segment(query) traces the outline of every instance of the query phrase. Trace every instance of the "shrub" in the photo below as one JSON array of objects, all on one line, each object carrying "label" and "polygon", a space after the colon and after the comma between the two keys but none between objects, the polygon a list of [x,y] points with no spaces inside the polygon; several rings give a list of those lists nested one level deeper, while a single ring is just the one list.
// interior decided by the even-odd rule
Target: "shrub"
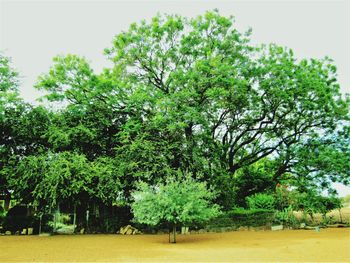
[{"label": "shrub", "polygon": [[289,190],[288,189],[287,185],[276,184],[275,195],[275,208],[278,210],[283,211],[284,209],[289,207],[291,200],[291,194]]},{"label": "shrub", "polygon": [[249,210],[241,209],[237,209],[230,211],[227,213],[229,217],[241,226],[262,226],[271,223],[273,220],[275,211],[271,209],[247,209]]},{"label": "shrub", "polygon": [[209,222],[206,226],[207,229],[218,227],[232,227],[237,228],[241,226],[251,226],[255,227],[260,226],[265,226],[270,224],[274,221],[275,210],[263,209],[252,209],[246,210],[248,209],[237,208],[219,216],[209,221]]},{"label": "shrub", "polygon": [[9,210],[5,218],[4,219],[3,226],[5,230],[8,230],[12,232],[20,231],[24,228],[33,227],[34,224],[36,224],[36,219],[32,216],[27,216],[27,211],[26,207],[20,206],[15,206]]},{"label": "shrub", "polygon": [[[49,232],[47,233],[53,232],[53,228],[50,224],[51,221],[53,221],[53,215],[51,214],[45,214],[45,212],[42,216],[41,223],[41,232]],[[38,221],[38,229],[39,227],[40,221],[39,223]],[[39,219],[38,220],[39,222]]]},{"label": "shrub", "polygon": [[298,193],[296,196],[294,204],[294,209],[296,210],[303,211],[306,215],[306,213],[309,214],[313,221],[313,214],[316,213],[321,213],[325,219],[327,213],[334,209],[340,209],[342,206],[341,201],[339,198],[335,197],[326,197],[322,196],[315,192],[307,192],[305,193]]},{"label": "shrub", "polygon": [[0,206],[0,226],[4,225],[3,224],[4,219],[6,216],[6,212],[3,208],[3,207]]},{"label": "shrub", "polygon": [[290,207],[285,208],[281,211],[277,211],[275,215],[275,219],[274,222],[281,224],[282,224],[285,226],[294,227],[292,228],[297,228],[299,224],[299,221],[293,213],[293,209],[292,206],[288,206]]},{"label": "shrub", "polygon": [[273,196],[265,193],[258,193],[256,194],[255,194],[246,198],[246,201],[250,209],[264,209],[273,210],[275,206],[275,200]]}]

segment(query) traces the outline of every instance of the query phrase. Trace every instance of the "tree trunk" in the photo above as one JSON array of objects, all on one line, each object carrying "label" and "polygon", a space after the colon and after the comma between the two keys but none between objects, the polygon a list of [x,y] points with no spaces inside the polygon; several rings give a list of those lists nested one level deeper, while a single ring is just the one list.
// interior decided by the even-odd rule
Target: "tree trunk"
[{"label": "tree trunk", "polygon": [[88,234],[89,231],[89,211],[87,208],[86,213],[86,230]]},{"label": "tree trunk", "polygon": [[60,214],[60,207],[58,203],[57,206],[55,210],[54,219],[54,227],[53,232],[56,233],[57,229],[58,218]]},{"label": "tree trunk", "polygon": [[73,223],[73,233],[77,232],[76,231],[76,204],[74,204],[74,208]]},{"label": "tree trunk", "polygon": [[169,231],[169,243],[176,243],[176,224],[174,224],[173,227],[172,231]]},{"label": "tree trunk", "polygon": [[4,199],[4,210],[7,211],[8,211],[10,207],[11,195],[10,193],[6,191]]},{"label": "tree trunk", "polygon": [[339,210],[340,220],[341,223],[343,223],[342,215],[341,210],[341,208],[337,209]]},{"label": "tree trunk", "polygon": [[39,221],[40,219],[39,224],[39,236],[41,234],[42,224],[42,218],[43,214],[41,212],[40,214]]}]

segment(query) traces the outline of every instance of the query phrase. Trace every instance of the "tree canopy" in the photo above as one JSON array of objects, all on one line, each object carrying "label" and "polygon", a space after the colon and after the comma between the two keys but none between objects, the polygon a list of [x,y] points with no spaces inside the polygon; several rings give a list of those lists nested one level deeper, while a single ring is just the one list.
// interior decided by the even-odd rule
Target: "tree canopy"
[{"label": "tree canopy", "polygon": [[242,34],[235,27],[234,18],[221,16],[216,10],[191,19],[175,15],[158,15],[151,20],[132,24],[129,29],[116,35],[110,47],[104,52],[113,65],[96,74],[85,58],[72,54],[56,56],[49,71],[38,78],[36,87],[46,92],[42,107],[25,104],[18,96],[18,74],[12,69],[8,58],[0,56],[0,123],[1,127],[0,150],[0,175],[2,188],[18,193],[18,197],[29,202],[75,199],[80,202],[91,200],[112,204],[118,199],[130,203],[132,194],[142,180],[146,192],[152,190],[145,185],[165,187],[167,178],[182,174],[189,174],[200,184],[204,182],[217,193],[214,201],[226,210],[238,205],[244,205],[247,196],[262,192],[273,192],[277,184],[282,183],[293,186],[304,192],[314,189],[330,189],[330,182],[349,183],[349,99],[341,94],[335,65],[330,58],[316,59],[297,59],[292,50],[275,44],[255,45],[250,43],[251,30]]}]

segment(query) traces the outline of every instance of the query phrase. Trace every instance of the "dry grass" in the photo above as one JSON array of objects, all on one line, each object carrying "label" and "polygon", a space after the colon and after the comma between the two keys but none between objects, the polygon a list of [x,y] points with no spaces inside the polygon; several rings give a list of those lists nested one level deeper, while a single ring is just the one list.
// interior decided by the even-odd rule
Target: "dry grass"
[{"label": "dry grass", "polygon": [[[339,210],[334,210],[328,213],[327,212],[327,217],[330,218],[332,218],[333,221],[338,222],[342,221],[344,223],[350,223],[350,207],[345,207],[341,209],[341,210],[339,214]],[[314,222],[317,223],[321,222],[323,220],[321,214],[315,214],[314,217]],[[294,212],[295,215],[299,218],[303,217],[302,213],[303,212]],[[307,219],[311,221],[311,220],[310,216],[307,216]]]}]

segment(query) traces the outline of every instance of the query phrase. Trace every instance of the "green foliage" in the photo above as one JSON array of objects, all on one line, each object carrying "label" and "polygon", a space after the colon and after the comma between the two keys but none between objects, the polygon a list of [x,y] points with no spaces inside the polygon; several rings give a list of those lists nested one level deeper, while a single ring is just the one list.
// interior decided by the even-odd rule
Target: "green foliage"
[{"label": "green foliage", "polygon": [[1,53],[0,54],[0,113],[2,113],[5,107],[10,105],[18,100],[18,88],[19,84],[18,73],[11,67],[11,63],[10,59],[6,57]]},{"label": "green foliage", "polygon": [[58,56],[53,59],[54,65],[47,74],[40,76],[36,87],[39,89],[44,89],[51,92],[45,96],[49,101],[60,101],[65,100],[77,102],[86,101],[87,99],[85,91],[89,89],[94,84],[95,76],[91,68],[86,60],[75,55],[70,54],[66,56]]},{"label": "green foliage", "polygon": [[251,209],[262,209],[273,210],[275,206],[275,200],[273,195],[264,193],[258,193],[256,194],[255,194],[246,198],[248,206]]},{"label": "green foliage", "polygon": [[296,199],[294,205],[294,209],[303,211],[311,215],[312,217],[314,213],[320,213],[325,217],[326,213],[330,212],[330,211],[335,209],[339,209],[342,207],[341,200],[338,198],[333,196],[327,197],[322,196],[313,191],[312,191],[304,193],[300,193],[296,195]]},{"label": "green foliage", "polygon": [[[176,171],[190,173],[193,178],[207,183],[217,194],[215,199],[202,195],[228,210],[236,205],[245,206],[245,197],[264,192],[273,192],[277,184],[292,186],[302,193],[321,188],[330,188],[330,182],[348,183],[350,158],[349,100],[340,93],[335,65],[331,59],[296,59],[292,51],[274,44],[254,46],[250,44],[250,31],[243,33],[237,31],[233,17],[223,17],[215,10],[193,18],[186,18],[174,15],[156,16],[151,21],[132,24],[129,29],[115,36],[111,47],[104,51],[113,64],[99,73],[94,72],[86,59],[75,55],[57,56],[48,72],[39,77],[36,87],[46,92],[43,99],[45,107],[35,107],[24,103],[18,96],[18,74],[13,70],[9,59],[0,55],[0,191],[8,195],[13,192],[22,202],[53,206],[60,202],[74,202],[87,205],[90,201],[108,204],[129,202],[131,193],[136,189],[147,190],[150,196],[157,196],[159,189],[169,190],[161,183],[169,176],[176,176]],[[291,204],[289,197],[276,189],[276,208],[282,211]],[[312,197],[302,202],[311,211],[324,211],[307,202],[315,203]],[[165,216],[145,221],[174,220],[172,216]],[[182,221],[191,221],[191,214],[184,213]],[[137,186],[139,181],[160,188]],[[194,194],[185,199],[197,198]],[[169,206],[168,212],[176,208]],[[175,189],[180,187],[172,182]]]},{"label": "green foliage", "polygon": [[233,210],[232,210],[227,213],[231,218],[235,218],[235,220],[243,222],[245,222],[245,225],[251,226],[258,225],[263,225],[269,222],[273,219],[273,216],[275,211],[274,210],[266,209],[248,209],[250,210],[242,209],[235,209]]},{"label": "green foliage", "polygon": [[206,228],[209,229],[213,228],[214,229],[218,227],[230,227],[237,228],[241,226],[250,226],[255,227],[271,225],[274,220],[275,210],[263,209],[247,209],[237,208],[230,211],[226,212],[219,216],[211,220],[206,224]]},{"label": "green foliage", "polygon": [[55,229],[53,228],[57,229],[55,230],[66,227],[70,224],[68,223],[72,223],[72,221],[70,215],[59,213],[58,213],[52,217],[52,220],[47,222],[47,226],[51,229]]},{"label": "green foliage", "polygon": [[289,169],[293,176],[290,181],[294,185],[302,192],[306,192],[315,188],[328,189],[330,194],[335,194],[330,188],[331,182],[340,182],[346,185],[349,184],[350,158],[350,142],[349,123],[345,121],[342,126],[337,131],[329,133],[328,135],[314,136],[307,141],[293,149],[289,156],[289,162],[294,164]]},{"label": "green foliage", "polygon": [[27,107],[19,97],[18,89],[19,83],[18,73],[12,68],[10,59],[6,57],[0,52],[0,193],[2,194],[9,195],[9,190],[8,186],[7,173],[13,169],[12,157],[19,155],[24,151],[23,146],[23,136],[21,136],[23,130],[20,119],[26,113]]},{"label": "green foliage", "polygon": [[209,203],[214,197],[214,193],[207,189],[206,184],[204,183],[197,182],[191,178],[187,177],[179,180],[174,178],[170,179],[165,183],[160,183],[154,186],[147,185],[146,183],[140,183],[137,190],[132,193],[134,200],[131,206],[134,217],[136,222],[152,225],[156,225],[164,221],[176,225],[182,224],[185,225],[190,225],[197,222],[204,222],[219,214],[219,208],[217,205]]},{"label": "green foliage", "polygon": [[27,211],[26,207],[20,206],[15,206],[9,210],[6,215],[3,222],[3,229],[11,231],[13,234],[17,231],[22,231],[23,228],[33,227],[36,222],[36,218],[33,216],[27,216]]},{"label": "green foliage", "polygon": [[246,207],[246,198],[253,195],[257,193],[266,192],[270,192],[274,191],[275,183],[273,180],[274,169],[272,160],[265,158],[253,164],[245,167],[236,172],[235,176],[233,180],[234,188],[235,203],[237,206]]},{"label": "green foliage", "polygon": [[293,213],[293,210],[292,206],[289,206],[280,211],[277,211],[275,215],[275,222],[281,224],[282,224],[285,226],[289,226],[297,229],[299,221]]},{"label": "green foliage", "polygon": [[19,162],[16,172],[11,179],[11,187],[15,190],[15,194],[22,198],[27,202],[33,202],[41,206],[46,205],[53,207],[62,202],[71,202],[75,203],[82,202],[86,202],[89,198],[96,197],[105,202],[109,202],[116,201],[121,191],[121,186],[112,161],[107,158],[102,158],[98,159],[93,162],[89,162],[84,155],[67,152],[57,153],[49,153],[47,154],[27,157]]},{"label": "green foliage", "polygon": [[290,191],[288,190],[288,186],[286,185],[277,184],[275,190],[275,208],[278,210],[282,211],[290,206],[290,203],[293,203]]},{"label": "green foliage", "polygon": [[6,211],[2,208],[4,207],[0,206],[0,226],[4,225],[3,224],[3,222],[6,216]]},{"label": "green foliage", "polygon": [[[226,18],[213,11],[189,20],[179,16],[157,16],[149,23],[133,24],[127,31],[115,36],[112,47],[105,52],[114,63],[113,70],[118,77],[128,84],[129,99],[127,104],[137,110],[136,118],[130,118],[134,133],[156,134],[158,140],[167,141],[175,153],[177,162],[168,160],[170,167],[202,173],[210,184],[223,186],[224,190],[220,194],[225,203],[225,209],[228,198],[232,199],[233,177],[241,170],[247,168],[268,156],[277,161],[268,173],[273,182],[279,182],[286,173],[292,170],[294,175],[297,169],[292,169],[295,163],[291,157],[296,149],[318,134],[324,134],[334,131],[335,127],[348,118],[348,101],[342,99],[336,79],[335,67],[329,58],[297,61],[291,50],[274,45],[254,47],[249,45],[249,33],[241,34],[234,27],[233,17]],[[346,170],[344,164],[341,169],[337,169],[336,174]],[[321,166],[318,171],[329,172],[327,168]],[[259,187],[270,188],[264,181]],[[308,158],[304,158],[303,166],[307,167]],[[322,181],[327,181],[326,176],[320,176]],[[335,176],[336,181],[344,176]]]}]

